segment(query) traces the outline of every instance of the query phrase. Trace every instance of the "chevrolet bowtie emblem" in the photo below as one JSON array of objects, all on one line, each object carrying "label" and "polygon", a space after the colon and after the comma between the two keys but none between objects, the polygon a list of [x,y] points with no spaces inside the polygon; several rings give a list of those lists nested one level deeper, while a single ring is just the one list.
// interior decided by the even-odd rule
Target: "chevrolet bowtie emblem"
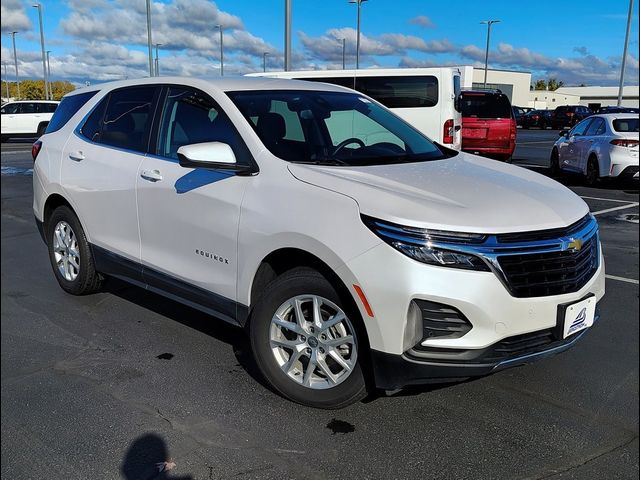
[{"label": "chevrolet bowtie emblem", "polygon": [[567,249],[576,252],[580,251],[583,245],[583,240],[579,239],[571,239],[567,246]]}]

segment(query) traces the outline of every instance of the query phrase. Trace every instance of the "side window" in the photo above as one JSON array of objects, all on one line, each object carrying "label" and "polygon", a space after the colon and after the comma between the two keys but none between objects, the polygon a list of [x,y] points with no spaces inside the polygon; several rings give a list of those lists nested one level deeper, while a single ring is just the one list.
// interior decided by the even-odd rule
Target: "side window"
[{"label": "side window", "polygon": [[169,88],[163,107],[156,152],[159,156],[177,159],[177,151],[181,146],[185,145],[209,142],[222,142],[231,146],[238,162],[248,164],[250,153],[234,126],[222,109],[207,95],[191,88],[174,86]]},{"label": "side window", "polygon": [[146,152],[147,148],[150,128],[153,114],[152,110],[153,102],[157,87],[151,86],[142,86],[140,87],[128,87],[111,92],[105,114],[103,119],[99,142],[106,145],[122,148],[139,152]]},{"label": "side window", "polygon": [[45,111],[54,112],[54,114],[46,129],[46,133],[54,132],[62,128],[90,98],[91,98],[98,92],[94,91],[93,92],[89,92],[65,97],[59,105],[53,104],[44,104],[50,109]]},{"label": "side window", "polygon": [[389,108],[434,107],[438,102],[438,79],[434,76],[401,76],[397,77],[363,77],[357,78],[356,89],[378,101]]},{"label": "side window", "polygon": [[588,118],[577,124],[570,133],[570,136],[579,136],[584,135],[587,128],[593,119],[589,118]]},{"label": "side window", "polygon": [[19,108],[19,104],[15,103],[11,103],[13,104],[9,104],[2,107],[2,114],[13,114],[18,113]]},{"label": "side window", "polygon": [[605,127],[604,120],[598,117],[593,119],[587,130],[585,131],[585,135],[589,136],[602,135],[605,131]]},{"label": "side window", "polygon": [[48,113],[54,113],[56,110],[58,106],[58,104],[48,103],[46,104],[45,105],[45,109],[44,111]]},{"label": "side window", "polygon": [[109,94],[103,99],[101,100],[99,104],[95,107],[82,126],[80,132],[84,137],[91,141],[100,143],[100,138],[105,110],[109,99]]},{"label": "side window", "polygon": [[21,107],[19,113],[27,114],[36,113],[37,113],[37,111],[36,104],[32,103],[28,102],[30,103],[25,103],[21,104]]}]

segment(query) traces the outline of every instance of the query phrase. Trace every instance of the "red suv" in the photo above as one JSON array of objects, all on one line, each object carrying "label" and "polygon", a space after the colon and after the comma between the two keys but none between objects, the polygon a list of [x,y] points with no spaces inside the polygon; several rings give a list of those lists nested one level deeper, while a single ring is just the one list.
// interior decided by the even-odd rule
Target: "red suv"
[{"label": "red suv", "polygon": [[499,91],[463,91],[460,96],[460,104],[462,115],[462,150],[492,158],[506,161],[510,160],[515,148],[517,126],[508,97]]}]

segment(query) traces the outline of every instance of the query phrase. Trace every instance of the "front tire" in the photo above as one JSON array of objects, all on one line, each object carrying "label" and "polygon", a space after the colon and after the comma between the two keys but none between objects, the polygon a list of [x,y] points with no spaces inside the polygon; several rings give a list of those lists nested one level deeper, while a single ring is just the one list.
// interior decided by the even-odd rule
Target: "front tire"
[{"label": "front tire", "polygon": [[63,205],[54,210],[47,222],[46,229],[46,237],[50,260],[56,279],[63,290],[74,295],[83,295],[93,293],[100,289],[102,279],[95,269],[95,264],[91,250],[83,229],[75,213],[68,207]]},{"label": "front tire", "polygon": [[560,175],[561,173],[559,158],[559,154],[556,148],[555,150],[555,147],[552,151],[550,159],[550,174],[555,177]]},{"label": "front tire", "polygon": [[309,268],[296,268],[285,273],[270,283],[257,301],[251,315],[250,326],[250,340],[256,361],[264,377],[278,393],[295,402],[316,408],[333,409],[342,408],[363,398],[367,393],[362,361],[367,352],[358,312],[350,307],[348,302],[343,300],[331,284],[318,272]]}]

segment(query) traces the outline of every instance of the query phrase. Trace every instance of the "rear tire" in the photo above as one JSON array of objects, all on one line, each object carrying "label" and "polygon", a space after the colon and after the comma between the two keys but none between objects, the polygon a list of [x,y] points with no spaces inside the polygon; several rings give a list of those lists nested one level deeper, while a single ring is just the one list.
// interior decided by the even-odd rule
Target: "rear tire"
[{"label": "rear tire", "polygon": [[95,269],[95,264],[92,252],[83,229],[75,213],[67,206],[63,205],[55,209],[46,223],[46,237],[50,260],[56,279],[63,290],[74,295],[84,295],[96,292],[100,289],[102,279]]},{"label": "rear tire", "polygon": [[587,168],[585,176],[585,182],[588,186],[593,187],[597,185],[600,180],[599,163],[596,157],[592,155],[590,156],[587,164]]},{"label": "rear tire", "polygon": [[[331,284],[318,272],[309,268],[301,267],[290,270],[278,277],[267,286],[252,310],[249,328],[251,344],[256,362],[265,378],[278,393],[295,402],[316,408],[338,409],[358,401],[366,396],[367,390],[362,365],[363,360],[367,354],[365,334],[361,326],[359,313],[343,300]],[[345,318],[334,325],[330,323],[339,318]]]}]

